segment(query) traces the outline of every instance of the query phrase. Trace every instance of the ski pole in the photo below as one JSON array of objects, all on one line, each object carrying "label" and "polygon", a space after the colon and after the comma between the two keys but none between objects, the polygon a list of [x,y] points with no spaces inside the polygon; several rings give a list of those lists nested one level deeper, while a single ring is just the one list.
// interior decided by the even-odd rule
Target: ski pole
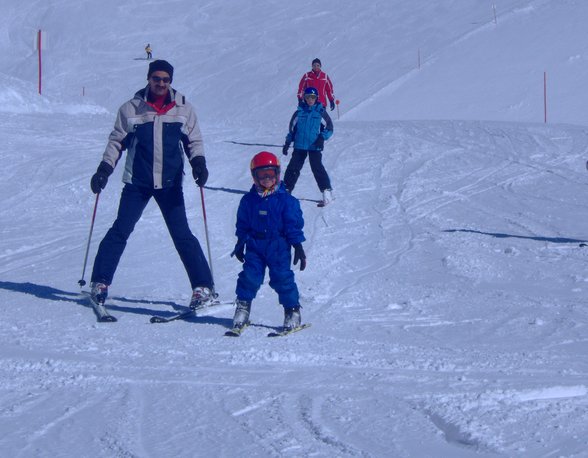
[{"label": "ski pole", "polygon": [[82,287],[87,283],[84,279],[87,262],[91,240],[97,209],[99,198],[100,193],[97,193],[96,196],[90,228],[85,255],[83,267],[82,276],[78,283]]},{"label": "ski pole", "polygon": [[204,197],[203,186],[199,186],[200,190],[201,199],[204,225],[207,248],[209,264],[211,275],[213,282],[214,286],[214,278],[212,261],[211,254],[209,236],[207,221],[207,217],[206,213]]}]

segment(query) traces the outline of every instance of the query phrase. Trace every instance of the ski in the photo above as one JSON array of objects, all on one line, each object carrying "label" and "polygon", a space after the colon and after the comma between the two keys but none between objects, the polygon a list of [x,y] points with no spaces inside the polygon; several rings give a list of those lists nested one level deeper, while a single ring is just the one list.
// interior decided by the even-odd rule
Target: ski
[{"label": "ski", "polygon": [[240,336],[244,330],[248,327],[249,323],[245,323],[244,325],[239,327],[235,327],[230,330],[226,331],[223,336],[232,337],[240,337]]},{"label": "ski", "polygon": [[82,291],[83,294],[87,296],[94,311],[97,317],[97,322],[115,322],[118,320],[114,316],[109,313],[103,303],[95,302],[92,298],[90,292],[86,291]]},{"label": "ski", "polygon": [[183,312],[178,313],[168,317],[158,316],[152,316],[150,319],[150,323],[166,323],[177,320],[185,319],[191,316],[195,315],[195,311],[191,309]]},{"label": "ski", "polygon": [[311,326],[311,324],[310,323],[306,323],[299,326],[291,329],[279,331],[271,332],[266,336],[269,337],[279,337],[288,335],[302,330],[307,328]]},{"label": "ski", "polygon": [[153,323],[167,323],[172,321],[185,319],[194,316],[198,316],[198,312],[209,309],[209,308],[221,305],[230,305],[234,304],[234,301],[221,301],[215,300],[214,302],[208,305],[194,309],[189,309],[182,312],[179,312],[173,315],[166,317],[156,315],[151,317],[150,322]]},{"label": "ski", "polygon": [[305,201],[312,202],[318,204],[322,203],[323,201],[318,199],[314,199],[301,197],[297,197],[298,200],[301,201]]}]

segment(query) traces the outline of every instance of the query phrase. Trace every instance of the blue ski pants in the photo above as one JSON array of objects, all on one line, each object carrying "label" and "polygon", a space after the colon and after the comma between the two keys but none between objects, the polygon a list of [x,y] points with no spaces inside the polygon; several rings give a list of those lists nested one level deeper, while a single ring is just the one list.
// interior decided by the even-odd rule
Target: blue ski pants
[{"label": "blue ski pants", "polygon": [[295,280],[294,273],[291,269],[291,257],[290,246],[286,240],[280,237],[271,239],[257,240],[248,240],[243,268],[238,277],[236,289],[237,299],[250,302],[255,298],[260,287],[263,283],[266,267],[269,271],[270,287],[277,292],[280,304],[285,308],[293,308],[299,305],[299,292]]},{"label": "blue ski pants", "polygon": [[153,197],[158,205],[162,214],[177,251],[188,275],[192,288],[203,286],[213,289],[213,281],[210,269],[199,242],[190,230],[187,219],[183,193],[181,186],[159,189],[146,188],[126,183],[122,192],[116,219],[100,244],[94,263],[91,281],[111,284],[117,267],[128,240],[149,201]]}]

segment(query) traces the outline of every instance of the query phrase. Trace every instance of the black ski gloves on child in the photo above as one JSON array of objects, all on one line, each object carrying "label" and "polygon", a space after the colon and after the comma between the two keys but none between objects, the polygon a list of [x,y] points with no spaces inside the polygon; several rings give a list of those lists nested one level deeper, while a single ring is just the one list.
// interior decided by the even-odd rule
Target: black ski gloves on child
[{"label": "black ski gloves on child", "polygon": [[245,242],[239,239],[233,251],[230,255],[231,257],[235,256],[242,264],[244,261],[245,256],[244,252],[245,246]]},{"label": "black ski gloves on child", "polygon": [[91,189],[94,194],[100,193],[105,187],[107,183],[109,177],[113,172],[113,167],[106,162],[102,161],[99,165],[96,173],[92,176],[91,181]]},{"label": "black ski gloves on child", "polygon": [[[294,251],[294,255],[293,264],[295,265],[300,261],[300,271],[303,271],[306,267],[306,256],[302,244],[298,243],[293,245]],[[244,249],[245,251],[245,241],[239,240],[235,246],[234,249],[230,255],[231,257],[235,256],[242,264],[245,258]]]},{"label": "black ski gloves on child", "polygon": [[300,260],[300,271],[304,270],[306,266],[306,256],[302,246],[302,244],[298,243],[293,245],[294,251],[294,257],[293,264],[296,265]]},{"label": "black ski gloves on child", "polygon": [[192,172],[194,179],[196,183],[199,187],[203,187],[206,183],[209,175],[206,165],[206,160],[204,156],[196,156],[190,160],[190,163],[192,168]]}]

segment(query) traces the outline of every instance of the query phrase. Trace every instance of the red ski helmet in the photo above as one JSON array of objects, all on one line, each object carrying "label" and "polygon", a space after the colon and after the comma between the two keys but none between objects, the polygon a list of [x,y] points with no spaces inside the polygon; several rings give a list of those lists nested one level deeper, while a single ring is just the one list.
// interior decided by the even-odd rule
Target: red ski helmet
[{"label": "red ski helmet", "polygon": [[257,173],[266,170],[270,169],[275,171],[276,177],[276,186],[280,181],[280,164],[279,160],[272,152],[262,151],[254,156],[251,161],[250,166],[251,173],[256,186],[263,188],[258,179]]}]

